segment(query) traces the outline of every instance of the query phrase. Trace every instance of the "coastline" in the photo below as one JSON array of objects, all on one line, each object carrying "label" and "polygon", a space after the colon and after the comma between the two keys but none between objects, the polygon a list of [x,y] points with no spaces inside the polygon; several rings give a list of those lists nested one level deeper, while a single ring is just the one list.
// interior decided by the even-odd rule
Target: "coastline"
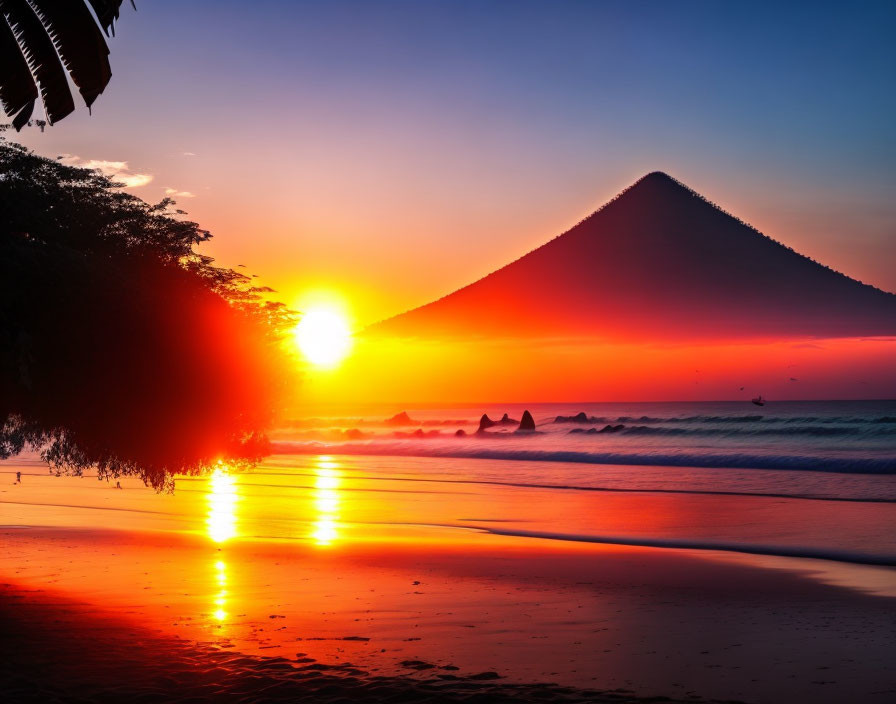
[{"label": "coastline", "polygon": [[182,478],[174,494],[157,494],[133,478],[110,484],[86,477],[54,477],[26,462],[2,466],[2,477],[25,469],[20,484],[0,482],[0,579],[6,632],[19,632],[24,648],[7,639],[6,670],[23,691],[32,686],[45,699],[75,700],[82,689],[92,701],[145,700],[206,701],[214,690],[238,700],[389,701],[643,701],[742,701],[760,704],[797,701],[890,703],[896,691],[896,674],[888,656],[896,650],[896,568],[837,561],[859,554],[896,554],[889,527],[894,518],[892,479],[883,476],[645,467],[627,471],[611,466],[329,455],[307,458],[280,454],[251,471]]}]

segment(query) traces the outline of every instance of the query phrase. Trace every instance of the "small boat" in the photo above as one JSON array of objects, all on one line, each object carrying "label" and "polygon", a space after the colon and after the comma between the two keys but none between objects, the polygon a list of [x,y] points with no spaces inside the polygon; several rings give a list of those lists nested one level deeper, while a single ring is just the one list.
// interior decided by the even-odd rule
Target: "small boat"
[{"label": "small boat", "polygon": [[760,395],[750,400],[752,403],[758,406],[763,406],[765,405],[765,401],[762,397],[761,395]]}]

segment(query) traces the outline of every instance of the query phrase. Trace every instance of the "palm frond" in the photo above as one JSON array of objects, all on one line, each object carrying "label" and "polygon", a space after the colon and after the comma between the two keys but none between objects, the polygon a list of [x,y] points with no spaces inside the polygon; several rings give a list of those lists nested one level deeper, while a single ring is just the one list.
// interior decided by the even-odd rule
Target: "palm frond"
[{"label": "palm frond", "polygon": [[[92,7],[100,24],[107,36],[111,32],[114,36],[114,21],[119,18],[119,10],[123,0],[89,0]],[[132,7],[136,10],[136,6],[133,0],[131,0]]]},{"label": "palm frond", "polygon": [[38,94],[43,103],[48,122],[52,124],[74,111],[75,105],[68,82],[69,75],[89,108],[108,84],[111,77],[108,48],[103,33],[109,34],[119,13],[122,0],[0,0],[0,105],[7,116],[13,117],[13,126],[18,130],[28,121]]},{"label": "palm frond", "polygon": [[2,72],[0,76],[0,105],[7,116],[13,117],[13,125],[18,130],[26,123],[31,116],[38,92],[27,63],[9,26],[4,18],[0,16],[0,65]]},{"label": "palm frond", "polygon": [[86,4],[69,0],[30,0],[66,68],[89,108],[111,79],[111,69],[108,58],[109,50],[102,33],[97,25]]},{"label": "palm frond", "polygon": [[45,108],[48,122],[52,124],[74,111],[75,107],[65,72],[54,46],[43,25],[34,10],[26,0],[2,0],[3,13],[20,47],[36,82]]}]

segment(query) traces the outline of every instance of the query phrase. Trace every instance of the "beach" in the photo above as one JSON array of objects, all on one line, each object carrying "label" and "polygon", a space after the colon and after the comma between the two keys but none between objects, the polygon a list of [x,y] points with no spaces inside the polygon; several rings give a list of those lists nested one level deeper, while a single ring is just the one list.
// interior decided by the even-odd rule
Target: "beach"
[{"label": "beach", "polygon": [[[72,695],[84,686],[119,688],[108,696],[167,694],[198,679],[226,691],[244,678],[271,677],[271,683],[309,673],[323,678],[304,685],[316,689],[347,677],[349,690],[385,678],[397,687],[412,688],[436,679],[449,693],[459,681],[476,683],[475,687],[532,685],[531,693],[547,683],[632,697],[753,701],[887,701],[892,699],[893,599],[826,584],[798,571],[713,560],[681,552],[624,548],[504,547],[499,545],[444,550],[407,546],[348,549],[335,554],[303,550],[209,549],[160,535],[147,546],[146,536],[112,531],[6,530],[3,545],[17,544],[19,569],[2,568],[15,582],[3,588],[4,622],[18,624],[23,640],[8,639],[4,663],[21,681],[19,693]],[[118,680],[106,681],[106,670],[118,672]],[[596,695],[581,694],[580,700],[604,701]],[[65,655],[40,656],[48,647]],[[269,696],[257,690],[249,693],[261,700]],[[165,672],[172,659],[180,670]],[[549,700],[561,695],[547,687]]]},{"label": "beach", "polygon": [[[612,486],[602,488],[532,481],[539,474],[563,475],[548,462],[302,453],[274,455],[250,472],[179,479],[174,494],[158,494],[127,478],[120,489],[92,478],[54,477],[34,457],[8,461],[0,469],[0,575],[4,631],[22,635],[7,639],[4,666],[18,684],[17,697],[73,699],[76,689],[87,702],[119,698],[200,700],[224,693],[254,701],[307,697],[324,701],[507,700],[522,701],[624,701],[660,697],[684,701],[892,701],[896,678],[889,654],[896,650],[896,572],[891,565],[896,505],[891,499],[892,477],[790,472],[787,491],[778,477],[706,488],[708,469],[574,465]],[[625,488],[623,471],[639,482]],[[90,648],[71,646],[86,638]]]},{"label": "beach", "polygon": [[0,703],[617,704],[896,704],[896,228],[896,98],[896,3],[794,3],[456,2],[164,2],[0,0],[0,512]]}]

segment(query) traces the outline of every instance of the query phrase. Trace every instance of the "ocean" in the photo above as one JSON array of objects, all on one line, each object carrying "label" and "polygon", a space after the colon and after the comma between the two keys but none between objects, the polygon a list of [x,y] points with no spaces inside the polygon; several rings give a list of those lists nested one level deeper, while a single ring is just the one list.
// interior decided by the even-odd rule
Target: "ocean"
[{"label": "ocean", "polygon": [[[498,673],[508,682],[545,683],[686,697],[689,692],[731,701],[889,701],[893,687],[888,658],[896,642],[892,604],[896,594],[896,402],[776,403],[757,408],[748,403],[542,404],[316,410],[274,433],[272,454],[248,472],[221,467],[209,476],[177,477],[174,493],[157,493],[134,478],[100,482],[90,471],[83,477],[56,477],[33,455],[0,462],[0,575],[26,592],[61,604],[72,598],[85,609],[228,652],[283,658],[301,668],[346,666],[378,677],[459,668],[457,674]],[[512,423],[473,437],[481,414],[518,419],[530,409],[539,433],[515,436]],[[384,422],[402,410],[408,414],[404,426]],[[585,413],[586,423],[555,420]]]},{"label": "ocean", "polygon": [[[771,402],[761,407],[741,402],[517,404],[402,409],[410,419],[399,425],[387,421],[397,410],[369,408],[357,415],[321,414],[298,419],[274,435],[279,471],[295,471],[305,456],[331,456],[346,470],[382,487],[426,487],[430,490],[470,489],[495,495],[484,514],[471,521],[463,502],[447,501],[452,510],[403,511],[420,524],[434,523],[426,517],[440,515],[439,525],[500,535],[573,541],[711,550],[896,566],[896,402],[892,401]],[[518,420],[526,409],[533,414],[538,432],[518,435],[515,424],[494,426],[484,436],[475,434],[481,414]],[[663,520],[643,520],[644,508],[662,516]],[[513,491],[512,512],[504,497]]]},{"label": "ocean", "polygon": [[[740,554],[883,567],[896,592],[896,489],[896,401],[771,402],[761,408],[747,403],[598,403],[366,408],[349,415],[342,409],[296,418],[272,435],[272,455],[250,471],[221,478],[179,477],[174,496],[158,495],[128,479],[126,492],[99,491],[96,482],[52,477],[34,456],[9,459],[0,469],[12,481],[14,470],[25,469],[23,485],[0,490],[0,504],[7,525],[76,527],[109,524],[103,514],[115,510],[116,524],[142,530],[215,533],[215,521],[225,526],[221,535],[264,541],[302,541],[320,545],[378,540],[530,542],[534,539],[580,543],[686,549],[721,555]],[[516,434],[516,423],[495,426],[483,435],[475,434],[481,414],[518,421],[528,409],[536,422],[536,433]],[[399,411],[408,417],[389,421]]]}]

